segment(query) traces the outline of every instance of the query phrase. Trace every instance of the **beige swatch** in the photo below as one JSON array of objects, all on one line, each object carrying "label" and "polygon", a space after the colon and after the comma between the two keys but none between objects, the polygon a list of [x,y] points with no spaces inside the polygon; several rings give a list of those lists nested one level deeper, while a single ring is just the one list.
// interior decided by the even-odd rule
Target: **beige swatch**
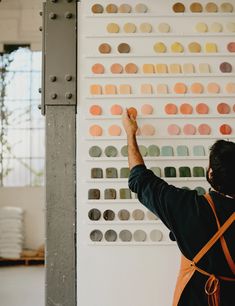
[{"label": "beige swatch", "polygon": [[124,24],[124,31],[127,33],[135,33],[136,31],[136,25],[132,23],[128,23]]},{"label": "beige swatch", "polygon": [[107,95],[113,95],[117,94],[117,90],[116,86],[111,84],[112,85],[108,84],[104,86],[104,94]]},{"label": "beige swatch", "polygon": [[230,23],[226,23],[228,24],[226,25],[229,32],[235,32],[235,23],[231,22],[228,22]]},{"label": "beige swatch", "polygon": [[155,44],[154,47],[154,51],[157,53],[165,53],[167,50],[166,45],[164,43],[160,42],[159,42]]},{"label": "beige swatch", "polygon": [[228,83],[227,85],[226,83],[225,89],[228,94],[234,94],[235,92],[235,83]]},{"label": "beige swatch", "polygon": [[90,86],[90,94],[95,95],[102,95],[102,87],[100,85],[94,84]]},{"label": "beige swatch", "polygon": [[199,72],[202,73],[210,73],[210,65],[206,63],[200,63],[199,66]]},{"label": "beige swatch", "polygon": [[174,53],[182,53],[184,50],[184,48],[182,44],[178,42],[176,42],[172,44],[171,47],[171,51]]},{"label": "beige swatch", "polygon": [[155,68],[153,64],[144,64],[142,70],[143,68],[143,73],[147,74],[150,73],[150,74],[155,73]]},{"label": "beige swatch", "polygon": [[152,86],[151,84],[141,84],[141,94],[152,94],[153,93]]},{"label": "beige swatch", "polygon": [[223,31],[223,27],[222,24],[215,22],[211,24],[210,27],[210,31],[212,32],[219,33],[217,32],[222,32]]},{"label": "beige swatch", "polygon": [[130,13],[132,9],[132,7],[128,4],[121,4],[118,9],[118,12],[121,13]]},{"label": "beige swatch", "polygon": [[208,31],[208,27],[206,23],[199,22],[201,23],[197,23],[195,29],[196,27],[196,31],[200,33],[204,33]]},{"label": "beige swatch", "polygon": [[152,25],[148,23],[142,23],[140,26],[140,31],[144,33],[151,33],[152,31]]},{"label": "beige swatch", "polygon": [[108,24],[106,28],[107,30],[107,32],[112,33],[118,33],[120,30],[120,28],[118,24],[114,23],[109,23],[111,24]]},{"label": "beige swatch", "polygon": [[131,86],[127,84],[121,84],[119,87],[119,94],[123,95],[127,95],[131,94]]},{"label": "beige swatch", "polygon": [[218,11],[218,7],[216,3],[212,2],[210,2],[206,4],[205,9],[208,13],[214,13]]},{"label": "beige swatch", "polygon": [[158,26],[158,28],[159,32],[163,33],[167,33],[170,32],[170,28],[171,29],[169,24],[165,23],[160,23]]},{"label": "beige swatch", "polygon": [[181,69],[181,65],[179,64],[171,64],[169,65],[170,71],[170,73],[174,74],[178,74],[182,73]]},{"label": "beige swatch", "polygon": [[161,73],[159,74],[164,73],[168,73],[168,66],[165,64],[157,64],[156,67],[156,73]]},{"label": "beige swatch", "polygon": [[193,64],[189,63],[185,63],[184,65],[183,63],[183,72],[186,74],[191,74],[195,73],[195,68]]},{"label": "beige swatch", "polygon": [[138,13],[146,13],[148,11],[148,7],[144,4],[142,3],[140,3],[136,5],[135,8],[135,12]]},{"label": "beige swatch", "polygon": [[167,84],[158,84],[157,87],[157,94],[168,94],[168,88]]},{"label": "beige swatch", "polygon": [[217,45],[214,43],[206,43],[205,48],[206,53],[215,53],[219,50],[217,50]]},{"label": "beige swatch", "polygon": [[228,13],[233,12],[233,8],[234,9],[232,4],[228,2],[224,2],[226,3],[222,3],[220,7],[221,11],[225,13]]},{"label": "beige swatch", "polygon": [[201,51],[201,46],[200,44],[196,42],[193,42],[188,45],[189,52],[194,53],[200,53]]}]

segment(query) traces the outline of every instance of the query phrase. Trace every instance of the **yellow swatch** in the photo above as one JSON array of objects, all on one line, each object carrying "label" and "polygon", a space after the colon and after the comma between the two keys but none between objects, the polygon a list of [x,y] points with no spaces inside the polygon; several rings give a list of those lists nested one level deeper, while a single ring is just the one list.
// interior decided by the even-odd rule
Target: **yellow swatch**
[{"label": "yellow swatch", "polygon": [[182,53],[184,50],[184,48],[182,44],[178,42],[176,42],[172,44],[171,47],[171,51],[174,53]]},{"label": "yellow swatch", "polygon": [[136,32],[136,28],[135,24],[131,23],[126,23],[124,26],[124,31],[127,33],[135,33]]},{"label": "yellow swatch", "polygon": [[200,53],[201,51],[201,46],[200,44],[196,42],[193,42],[189,44],[188,47],[189,51],[192,53]]},{"label": "yellow swatch", "polygon": [[140,26],[140,31],[144,33],[151,33],[152,31],[152,25],[148,23],[142,23]]},{"label": "yellow swatch", "polygon": [[206,53],[216,53],[217,51],[217,45],[214,43],[206,43],[205,48]]},{"label": "yellow swatch", "polygon": [[107,30],[107,32],[112,33],[118,33],[120,30],[119,25],[115,23],[112,23],[108,24],[106,28]]},{"label": "yellow swatch", "polygon": [[160,42],[159,42],[155,44],[154,47],[154,51],[157,53],[164,53],[168,50],[167,49],[164,43]]}]

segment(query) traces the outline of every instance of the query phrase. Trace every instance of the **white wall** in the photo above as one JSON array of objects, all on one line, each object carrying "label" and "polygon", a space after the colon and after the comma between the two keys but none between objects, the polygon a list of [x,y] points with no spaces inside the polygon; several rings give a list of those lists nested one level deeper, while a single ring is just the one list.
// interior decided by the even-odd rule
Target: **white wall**
[{"label": "white wall", "polygon": [[45,205],[44,196],[44,187],[4,187],[0,189],[0,207],[7,206],[15,206],[20,207],[24,209],[24,223],[25,237],[25,241],[24,248],[36,249],[44,243],[45,236],[44,209]]}]

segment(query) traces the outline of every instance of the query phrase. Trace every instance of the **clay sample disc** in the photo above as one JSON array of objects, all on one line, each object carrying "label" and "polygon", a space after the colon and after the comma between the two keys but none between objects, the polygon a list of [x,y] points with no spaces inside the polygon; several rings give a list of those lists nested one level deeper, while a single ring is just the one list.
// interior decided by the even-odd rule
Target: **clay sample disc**
[{"label": "clay sample disc", "polygon": [[182,104],[180,107],[180,111],[181,113],[186,115],[194,113],[193,112],[193,108],[190,104],[186,103]]},{"label": "clay sample disc", "polygon": [[222,3],[220,7],[221,11],[225,13],[228,13],[233,12],[233,8],[234,9],[232,4],[227,2],[223,3]]},{"label": "clay sample disc", "polygon": [[175,13],[181,13],[185,12],[185,7],[183,3],[178,2],[174,4],[172,8]]},{"label": "clay sample disc", "polygon": [[187,91],[187,86],[183,83],[176,83],[174,86],[174,92],[177,94],[185,94]]},{"label": "clay sample disc", "polygon": [[206,4],[205,9],[208,13],[214,13],[218,12],[218,8],[217,4],[213,2],[210,2]]},{"label": "clay sample disc", "polygon": [[199,103],[196,107],[196,112],[199,114],[208,114],[209,112],[209,108],[207,104],[203,103]]},{"label": "clay sample disc", "polygon": [[169,135],[179,135],[181,131],[179,126],[175,125],[176,124],[172,124],[168,126],[167,130]]},{"label": "clay sample disc", "polygon": [[230,106],[226,103],[221,103],[217,105],[217,110],[219,114],[229,114],[231,110]]},{"label": "clay sample disc", "polygon": [[99,52],[102,54],[109,54],[111,51],[111,46],[109,44],[105,43],[104,43],[100,45],[99,48]]},{"label": "clay sample disc", "polygon": [[200,83],[193,83],[191,86],[191,92],[195,94],[201,94],[204,90],[204,88],[202,84]]},{"label": "clay sample disc", "polygon": [[232,65],[231,64],[227,62],[224,62],[220,64],[220,71],[223,73],[231,73],[232,71]]},{"label": "clay sample disc", "polygon": [[132,233],[128,230],[123,230],[121,231],[120,231],[119,235],[119,239],[123,242],[130,242],[132,239]]},{"label": "clay sample disc", "polygon": [[229,32],[235,32],[235,23],[234,22],[230,22],[228,23],[227,24],[227,28]]},{"label": "clay sample disc", "polygon": [[184,50],[184,48],[182,44],[178,42],[176,42],[172,44],[171,47],[171,51],[174,53],[182,53]]},{"label": "clay sample disc", "polygon": [[112,64],[110,68],[111,72],[111,73],[115,74],[119,74],[123,72],[123,68],[122,65],[119,64],[119,63],[116,63]]},{"label": "clay sample disc", "polygon": [[102,114],[102,108],[98,105],[92,105],[89,110],[90,114],[94,116],[98,116]]},{"label": "clay sample disc", "polygon": [[209,125],[205,124],[201,124],[200,126],[199,124],[198,131],[200,135],[210,135],[211,133],[211,129]]},{"label": "clay sample disc", "polygon": [[183,128],[183,131],[185,135],[195,135],[196,133],[196,129],[194,125],[190,124],[186,124]]},{"label": "clay sample disc", "polygon": [[219,93],[220,91],[220,86],[216,83],[210,83],[207,85],[207,89],[208,93],[215,94]]},{"label": "clay sample disc", "polygon": [[95,74],[104,74],[105,69],[103,65],[99,63],[97,63],[93,65],[92,68],[92,72]]},{"label": "clay sample disc", "polygon": [[227,46],[228,51],[231,52],[235,52],[235,42],[230,42]]},{"label": "clay sample disc", "polygon": [[155,133],[155,129],[152,125],[148,124],[146,124],[142,126],[141,129],[141,135],[146,136],[153,136]]},{"label": "clay sample disc", "polygon": [[132,23],[125,23],[123,29],[124,27],[124,32],[127,33],[135,33],[136,31],[136,25]]},{"label": "clay sample disc", "polygon": [[154,47],[154,51],[157,53],[165,53],[167,50],[166,45],[164,43],[160,42],[159,42],[155,44]]},{"label": "clay sample disc", "polygon": [[120,28],[118,24],[114,23],[109,23],[106,28],[108,33],[118,33],[120,30]]},{"label": "clay sample disc", "polygon": [[106,11],[107,13],[111,13],[112,14],[113,13],[117,13],[118,11],[118,7],[114,4],[110,4],[106,6]]},{"label": "clay sample disc", "polygon": [[136,5],[135,8],[135,12],[138,13],[146,13],[148,11],[148,7],[144,4],[142,3],[140,3]]},{"label": "clay sample disc", "polygon": [[178,113],[178,109],[176,105],[171,103],[169,103],[165,106],[165,110],[166,114],[170,115],[174,115]]},{"label": "clay sample disc", "polygon": [[188,45],[189,52],[194,53],[200,53],[201,51],[201,46],[200,44],[196,42],[193,42]]},{"label": "clay sample disc", "polygon": [[191,12],[195,13],[199,13],[203,11],[203,8],[201,4],[197,2],[195,2],[191,4],[190,7]]},{"label": "clay sample disc", "polygon": [[148,104],[143,104],[145,105],[142,105],[141,109],[141,113],[144,115],[151,115],[153,113],[153,109],[152,105]]},{"label": "clay sample disc", "polygon": [[223,31],[223,26],[219,23],[215,22],[211,24],[210,27],[210,31],[213,32],[218,33]]},{"label": "clay sample disc", "polygon": [[125,68],[126,73],[133,74],[137,73],[138,72],[138,68],[136,64],[132,63],[130,63],[126,65]]},{"label": "clay sample disc", "polygon": [[224,124],[220,126],[220,133],[223,135],[230,135],[232,133],[232,129],[231,126],[228,125],[228,124]]},{"label": "clay sample disc", "polygon": [[170,25],[166,23],[160,23],[158,26],[158,28],[159,32],[163,33],[167,33],[170,32]]},{"label": "clay sample disc", "polygon": [[110,136],[119,136],[121,135],[121,131],[122,131],[120,127],[117,125],[113,125],[109,127],[108,132]]},{"label": "clay sample disc", "polygon": [[130,47],[127,43],[122,43],[120,44],[119,44],[118,48],[118,52],[121,53],[129,53],[131,48]]},{"label": "clay sample disc", "polygon": [[116,104],[112,105],[112,106],[110,110],[111,114],[114,115],[120,115],[123,113],[123,109],[122,106],[118,105],[119,104]]},{"label": "clay sample disc", "polygon": [[96,14],[100,14],[103,13],[104,9],[102,5],[98,4],[94,4],[91,9],[92,12]]},{"label": "clay sample disc", "polygon": [[204,33],[208,31],[208,27],[206,23],[199,22],[201,23],[197,23],[195,29],[196,27],[196,31],[200,33]]},{"label": "clay sample disc", "polygon": [[148,23],[142,23],[140,26],[140,31],[143,33],[151,33],[152,31],[152,25]]},{"label": "clay sample disc", "polygon": [[225,88],[227,93],[230,94],[234,94],[235,92],[235,83],[230,83],[226,84]]},{"label": "clay sample disc", "polygon": [[118,12],[121,13],[130,13],[132,9],[132,7],[128,4],[121,4],[118,9]]},{"label": "clay sample disc", "polygon": [[102,136],[103,131],[101,126],[97,125],[92,125],[89,130],[90,135],[95,137],[98,136]]}]

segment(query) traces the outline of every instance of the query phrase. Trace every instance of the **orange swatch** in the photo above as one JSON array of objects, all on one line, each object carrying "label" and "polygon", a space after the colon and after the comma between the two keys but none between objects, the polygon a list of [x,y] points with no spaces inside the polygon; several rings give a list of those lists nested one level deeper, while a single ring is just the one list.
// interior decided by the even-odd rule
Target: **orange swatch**
[{"label": "orange swatch", "polygon": [[200,135],[210,135],[211,133],[211,129],[209,125],[205,124],[201,124],[200,126],[199,124],[198,131]]},{"label": "orange swatch", "polygon": [[207,89],[208,93],[215,93],[215,94],[220,92],[220,86],[216,83],[210,83],[207,85]]},{"label": "orange swatch", "polygon": [[131,107],[127,109],[128,114],[130,118],[133,117],[131,118],[136,119],[138,113],[136,109],[137,108]]},{"label": "orange swatch", "polygon": [[133,74],[137,73],[138,72],[138,68],[134,63],[130,63],[126,65],[125,68],[126,73]]},{"label": "orange swatch", "polygon": [[113,74],[119,74],[123,72],[123,68],[122,65],[118,64],[119,63],[115,63],[111,65],[110,69]]},{"label": "orange swatch", "polygon": [[111,114],[114,115],[121,115],[123,113],[123,109],[120,105],[116,104],[112,105],[112,106],[110,110]]},{"label": "orange swatch", "polygon": [[144,104],[141,108],[141,113],[144,115],[151,115],[153,113],[153,109],[152,105],[148,104]]},{"label": "orange swatch", "polygon": [[97,63],[93,65],[92,68],[92,72],[95,74],[103,74],[105,69],[104,70],[104,66],[102,64],[98,63]]},{"label": "orange swatch", "polygon": [[195,135],[196,133],[196,129],[194,125],[190,124],[186,124],[183,129],[184,134],[187,135]]},{"label": "orange swatch", "polygon": [[217,109],[218,113],[223,114],[229,114],[231,110],[230,106],[226,103],[221,103],[217,105]]},{"label": "orange swatch", "polygon": [[176,83],[174,86],[174,92],[177,94],[185,94],[187,91],[187,86],[183,83]]},{"label": "orange swatch", "polygon": [[113,125],[109,127],[108,131],[110,136],[120,136],[121,134],[121,128],[117,125]]},{"label": "orange swatch", "polygon": [[105,84],[104,90],[104,94],[107,95],[113,95],[117,94],[117,90],[115,85],[113,85],[107,84],[106,86]]},{"label": "orange swatch", "polygon": [[98,125],[92,125],[89,130],[90,135],[93,136],[101,136],[103,132],[102,128]]},{"label": "orange swatch", "polygon": [[142,70],[143,68],[143,73],[147,73],[145,74],[150,73],[155,73],[155,70],[154,65],[150,64],[144,64]]},{"label": "orange swatch", "polygon": [[98,105],[92,105],[89,110],[91,112],[89,113],[95,116],[98,116],[102,114],[102,108]]},{"label": "orange swatch", "polygon": [[192,114],[193,111],[193,107],[189,104],[187,103],[185,103],[181,105],[180,107],[180,111],[182,114],[189,115],[187,114]]},{"label": "orange swatch", "polygon": [[232,129],[229,125],[225,124],[224,124],[220,126],[220,133],[224,135],[230,135],[232,133]]},{"label": "orange swatch", "polygon": [[191,92],[195,94],[201,94],[203,92],[204,88],[202,84],[200,83],[193,83],[191,86]]},{"label": "orange swatch", "polygon": [[225,88],[228,94],[234,94],[235,92],[235,83],[230,83],[226,84],[226,87]]},{"label": "orange swatch", "polygon": [[131,86],[126,84],[121,84],[119,87],[119,93],[123,95],[127,95],[131,94]]},{"label": "orange swatch", "polygon": [[174,115],[178,113],[178,109],[176,105],[171,103],[170,103],[166,105],[165,108],[165,112],[169,115]]},{"label": "orange swatch", "polygon": [[209,110],[209,108],[207,104],[204,103],[200,103],[196,106],[196,110],[198,114],[208,114]]},{"label": "orange swatch", "polygon": [[93,95],[101,95],[102,93],[102,87],[100,85],[94,84],[90,86],[90,93]]}]

